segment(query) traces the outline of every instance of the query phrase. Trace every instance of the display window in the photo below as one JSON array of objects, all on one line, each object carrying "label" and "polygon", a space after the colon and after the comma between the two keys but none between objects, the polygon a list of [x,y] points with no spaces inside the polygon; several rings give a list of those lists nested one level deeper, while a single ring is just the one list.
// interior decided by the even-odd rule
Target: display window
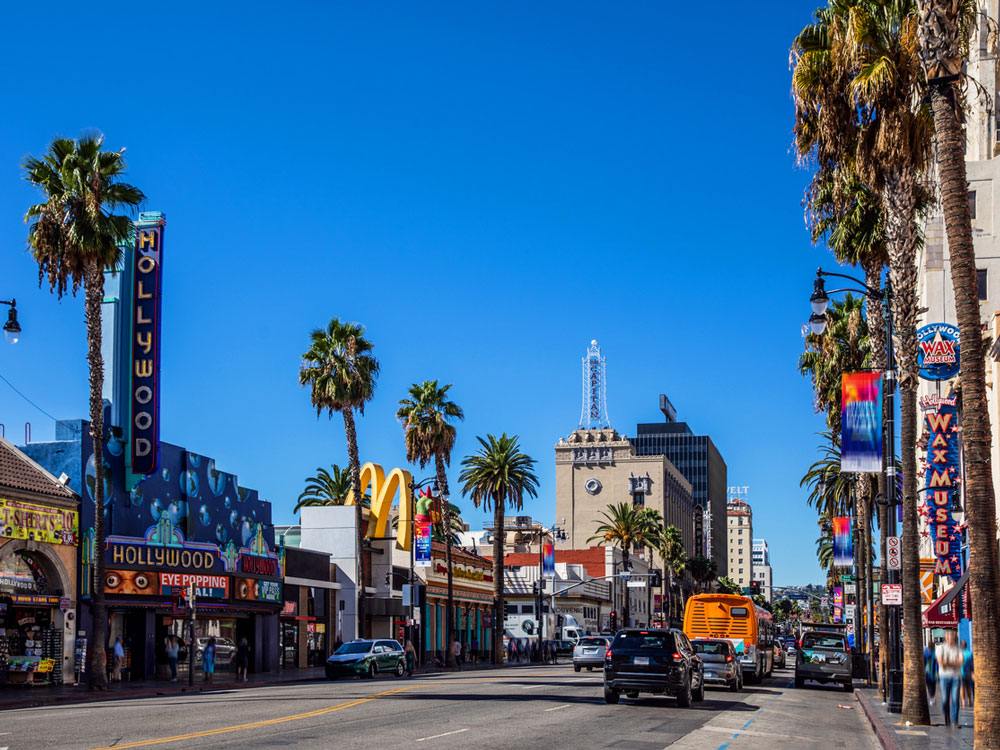
[{"label": "display window", "polygon": [[[215,663],[216,671],[235,671],[234,659],[237,645],[241,637],[249,637],[249,620],[245,618],[199,618],[195,620],[194,637],[194,664],[196,672],[201,670],[204,650],[208,645],[210,639],[215,638],[216,654]],[[166,649],[167,639],[172,636],[178,637],[180,647],[178,658],[178,672],[186,674],[190,663],[188,652],[191,632],[189,620],[164,615],[158,618],[156,638],[157,642],[156,660],[158,673],[163,673],[167,666]]]}]

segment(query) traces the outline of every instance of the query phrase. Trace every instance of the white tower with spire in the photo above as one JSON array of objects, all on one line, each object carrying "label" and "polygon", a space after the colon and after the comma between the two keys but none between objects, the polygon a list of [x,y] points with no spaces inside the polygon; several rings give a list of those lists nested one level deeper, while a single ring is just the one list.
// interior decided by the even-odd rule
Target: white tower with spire
[{"label": "white tower with spire", "polygon": [[583,359],[583,401],[580,421],[578,429],[606,429],[611,427],[606,408],[606,360],[602,355],[597,340],[592,340],[586,355]]}]

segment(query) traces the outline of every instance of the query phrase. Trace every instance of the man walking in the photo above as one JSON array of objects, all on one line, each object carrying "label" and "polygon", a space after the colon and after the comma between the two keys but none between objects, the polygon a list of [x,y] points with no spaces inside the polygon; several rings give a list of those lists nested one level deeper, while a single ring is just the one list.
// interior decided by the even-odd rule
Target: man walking
[{"label": "man walking", "polygon": [[455,663],[460,672],[462,669],[462,647],[461,643],[457,637],[455,637],[452,649]]},{"label": "man walking", "polygon": [[125,664],[125,653],[121,636],[119,634],[116,638],[113,648],[113,658],[112,681],[121,681],[122,670]]},{"label": "man walking", "polygon": [[945,635],[945,642],[937,648],[936,655],[941,685],[941,691],[942,709],[946,726],[957,727],[960,709],[960,697],[959,693],[963,661],[963,655],[958,643],[957,632],[953,629],[948,629]]},{"label": "man walking", "polygon": [[166,649],[166,653],[169,667],[171,674],[171,682],[177,682],[177,671],[179,651],[179,643],[176,636],[171,635],[167,638]]}]

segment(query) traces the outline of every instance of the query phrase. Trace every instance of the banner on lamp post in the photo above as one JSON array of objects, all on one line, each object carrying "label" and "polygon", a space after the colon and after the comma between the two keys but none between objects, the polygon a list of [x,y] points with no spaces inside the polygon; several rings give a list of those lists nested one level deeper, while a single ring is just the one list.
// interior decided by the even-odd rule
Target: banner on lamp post
[{"label": "banner on lamp post", "polygon": [[832,522],[833,544],[833,565],[839,567],[849,567],[853,565],[853,541],[851,531],[851,519],[848,515],[841,517],[833,517]]},{"label": "banner on lamp post", "polygon": [[555,574],[554,545],[552,542],[545,542],[543,545],[543,577],[554,578]]},{"label": "banner on lamp post", "polygon": [[429,520],[416,521],[415,530],[415,538],[414,567],[431,567],[431,525]]},{"label": "banner on lamp post", "polygon": [[882,375],[877,373],[844,373],[842,377],[842,416],[841,473],[876,473],[882,470],[883,449],[882,406]]}]

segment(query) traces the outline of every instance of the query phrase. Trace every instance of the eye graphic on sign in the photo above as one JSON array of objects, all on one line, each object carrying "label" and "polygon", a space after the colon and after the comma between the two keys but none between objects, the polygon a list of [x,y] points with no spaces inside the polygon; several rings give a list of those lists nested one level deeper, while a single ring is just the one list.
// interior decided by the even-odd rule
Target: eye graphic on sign
[{"label": "eye graphic on sign", "polygon": [[155,574],[139,571],[128,571],[110,570],[105,574],[105,592],[115,594],[146,595],[155,594],[156,582]]},{"label": "eye graphic on sign", "polygon": [[596,478],[592,477],[585,481],[584,487],[587,492],[592,495],[598,494],[602,489],[602,483]]}]

